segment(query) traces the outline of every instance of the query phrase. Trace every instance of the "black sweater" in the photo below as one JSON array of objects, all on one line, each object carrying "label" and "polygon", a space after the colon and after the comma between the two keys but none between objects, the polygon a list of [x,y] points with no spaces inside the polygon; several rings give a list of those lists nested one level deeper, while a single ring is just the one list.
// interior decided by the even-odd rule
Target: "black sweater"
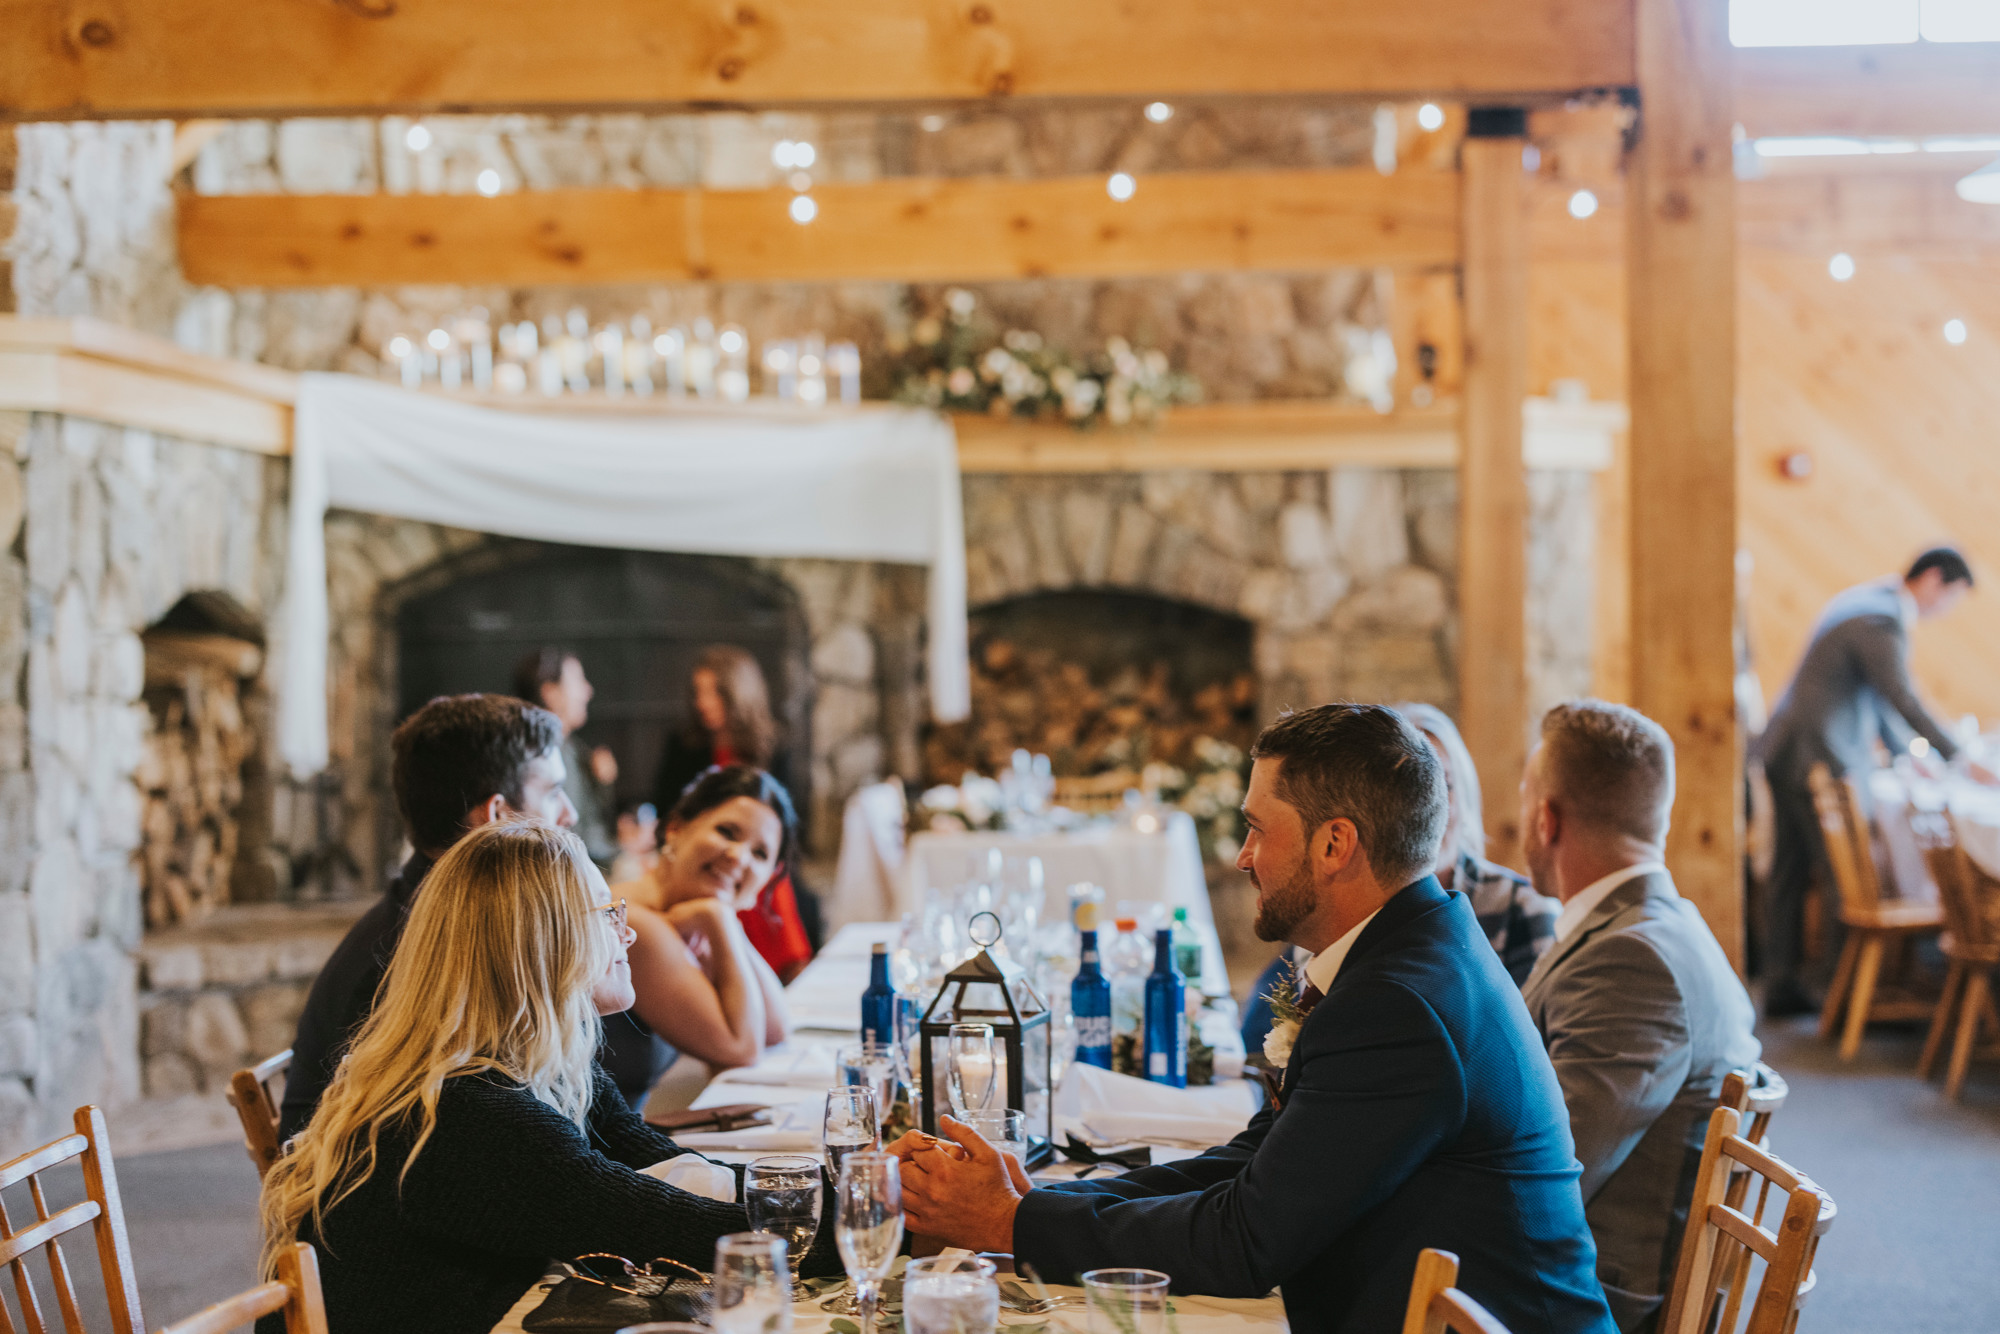
[{"label": "black sweater", "polygon": [[[708,1271],[717,1237],[749,1229],[744,1209],[686,1193],[635,1170],[687,1152],[634,1114],[600,1067],[586,1135],[519,1085],[494,1076],[461,1076],[444,1083],[434,1132],[397,1189],[415,1126],[383,1132],[377,1168],[366,1182],[326,1214],[323,1234],[313,1235],[309,1219],[301,1225],[301,1238],[316,1244],[331,1334],[486,1334],[554,1261],[593,1252],[617,1253],[639,1263],[662,1256]],[[806,1273],[839,1272],[824,1218],[819,1241],[806,1259]],[[259,1321],[259,1334],[282,1334],[280,1317]]]}]

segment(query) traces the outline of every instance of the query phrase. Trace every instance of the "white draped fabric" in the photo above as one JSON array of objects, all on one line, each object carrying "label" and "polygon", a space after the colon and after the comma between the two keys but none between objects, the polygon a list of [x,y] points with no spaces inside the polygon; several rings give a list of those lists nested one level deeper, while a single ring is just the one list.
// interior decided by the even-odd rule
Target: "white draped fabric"
[{"label": "white draped fabric", "polygon": [[933,413],[889,407],[795,415],[676,411],[638,416],[574,416],[492,409],[344,375],[301,376],[295,419],[285,648],[279,723],[280,752],[296,774],[316,773],[327,763],[326,664],[328,616],[323,517],[332,506],[524,538],[605,547],[698,553],[878,560],[929,565],[928,672],[933,714],[942,722],[964,719],[969,709],[963,528],[955,440],[948,422]]}]

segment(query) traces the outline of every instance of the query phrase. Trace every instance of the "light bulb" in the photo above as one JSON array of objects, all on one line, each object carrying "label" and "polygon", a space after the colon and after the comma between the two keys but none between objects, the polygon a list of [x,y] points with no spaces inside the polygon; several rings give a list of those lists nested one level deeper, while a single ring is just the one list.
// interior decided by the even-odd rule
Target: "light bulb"
[{"label": "light bulb", "polygon": [[797,165],[794,155],[796,145],[791,139],[783,139],[774,144],[771,153],[773,165],[781,169],[790,169]]},{"label": "light bulb", "polygon": [[497,196],[502,186],[501,176],[497,170],[490,168],[479,171],[476,181],[476,188],[481,195],[488,197]]},{"label": "light bulb", "polygon": [[442,351],[449,347],[450,339],[449,334],[441,328],[434,328],[427,336],[426,341],[433,350]]},{"label": "light bulb", "polygon": [[1160,124],[1170,120],[1174,113],[1174,108],[1169,104],[1163,101],[1153,101],[1146,106],[1144,112],[1146,119],[1155,124]]},{"label": "light bulb", "polygon": [[412,152],[422,152],[429,148],[433,141],[433,136],[426,126],[421,123],[410,125],[405,137],[406,146]]},{"label": "light bulb", "polygon": [[1568,200],[1568,211],[1574,219],[1588,219],[1598,211],[1599,203],[1597,196],[1589,189],[1579,189]]},{"label": "light bulb", "polygon": [[810,195],[800,194],[794,196],[790,202],[788,212],[793,221],[801,225],[809,224],[816,218],[818,210],[816,202]]},{"label": "light bulb", "polygon": [[816,162],[816,151],[812,143],[805,141],[799,141],[793,145],[792,154],[792,164],[801,169],[810,168]]},{"label": "light bulb", "polygon": [[1436,131],[1443,126],[1445,118],[1442,108],[1436,104],[1427,102],[1420,107],[1416,117],[1418,125],[1425,131]]},{"label": "light bulb", "polygon": [[1118,172],[1110,176],[1107,183],[1107,193],[1111,199],[1122,202],[1132,198],[1136,189],[1136,183],[1133,176],[1124,172]]},{"label": "light bulb", "polygon": [[1967,341],[1968,331],[1966,324],[1963,320],[1955,318],[1947,321],[1943,327],[1943,334],[1946,341],[1953,345],[1961,345]]},{"label": "light bulb", "polygon": [[390,340],[387,349],[391,357],[399,360],[409,355],[413,349],[411,341],[406,337],[399,335]]},{"label": "light bulb", "polygon": [[1828,263],[1829,274],[1834,281],[1843,283],[1852,279],[1856,271],[1855,261],[1849,254],[1842,252],[1834,255]]},{"label": "light bulb", "polygon": [[718,337],[718,344],[722,351],[733,354],[744,349],[746,342],[744,334],[738,330],[731,328],[725,328]]},{"label": "light bulb", "polygon": [[941,131],[946,125],[946,118],[942,115],[933,113],[924,115],[919,122],[922,129],[927,132],[934,133]]}]

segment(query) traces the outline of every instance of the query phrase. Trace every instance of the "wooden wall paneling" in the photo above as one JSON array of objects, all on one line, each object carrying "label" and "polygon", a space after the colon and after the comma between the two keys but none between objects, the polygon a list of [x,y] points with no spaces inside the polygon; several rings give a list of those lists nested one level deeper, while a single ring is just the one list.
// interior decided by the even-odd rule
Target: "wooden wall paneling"
[{"label": "wooden wall paneling", "polygon": [[1632,704],[1666,727],[1676,746],[1678,787],[1667,859],[1681,893],[1696,904],[1732,961],[1742,961],[1741,772],[1733,693],[1732,612],[1735,594],[1736,503],[1735,400],[1735,225],[1730,72],[1726,0],[1636,0],[1641,119],[1627,177],[1630,393]]},{"label": "wooden wall paneling", "polygon": [[1111,200],[1102,175],[1031,180],[909,178],[814,186],[817,219],[805,226],[790,219],[791,191],[558,190],[500,195],[180,196],[178,224],[182,269],[191,282],[230,286],[595,283],[633,281],[979,280],[1071,274],[1105,276],[1217,269],[1309,270],[1351,265],[1437,266],[1457,262],[1457,180],[1450,173],[1409,171],[1387,176],[1366,169],[1175,173],[1141,176],[1130,201]]},{"label": "wooden wall paneling", "polygon": [[730,0],[602,0],[584,10],[526,0],[436,0],[399,4],[268,0],[252,23],[233,0],[96,0],[91,6],[0,0],[0,113],[23,119],[305,115],[378,112],[636,108],[709,103],[823,103],[969,99],[993,96],[1134,97],[1209,94],[1351,93],[1361,95],[1565,92],[1632,82],[1631,17],[1626,3],[1576,4],[1569,0],[1408,0],[1400,6],[1163,0],[1141,6],[1031,0],[938,4],[931,0]]},{"label": "wooden wall paneling", "polygon": [[1517,786],[1527,746],[1526,528],[1528,503],[1522,448],[1522,403],[1527,391],[1528,220],[1522,137],[1468,137],[1462,148],[1463,196],[1464,368],[1459,512],[1459,723],[1483,781],[1489,857],[1506,863],[1517,859],[1519,838]]}]

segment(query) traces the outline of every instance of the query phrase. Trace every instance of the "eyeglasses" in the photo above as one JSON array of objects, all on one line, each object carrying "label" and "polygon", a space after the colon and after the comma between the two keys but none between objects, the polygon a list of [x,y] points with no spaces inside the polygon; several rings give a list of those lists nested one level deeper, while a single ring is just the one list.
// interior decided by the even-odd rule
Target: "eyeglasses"
[{"label": "eyeglasses", "polygon": [[623,1257],[607,1253],[588,1253],[563,1263],[563,1268],[572,1276],[584,1281],[640,1296],[656,1296],[685,1276],[706,1287],[709,1281],[700,1271],[688,1265],[663,1257],[657,1257],[641,1267]]},{"label": "eyeglasses", "polygon": [[626,927],[628,916],[627,900],[622,898],[611,903],[594,908],[592,912],[604,914],[616,933],[622,934]]}]

